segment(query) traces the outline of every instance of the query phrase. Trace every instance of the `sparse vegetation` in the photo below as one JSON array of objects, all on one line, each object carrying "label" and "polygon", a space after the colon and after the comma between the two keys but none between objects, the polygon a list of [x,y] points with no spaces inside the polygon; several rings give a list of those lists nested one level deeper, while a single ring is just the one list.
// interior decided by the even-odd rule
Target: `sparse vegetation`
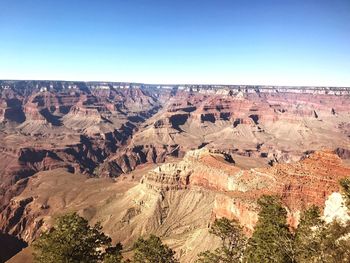
[{"label": "sparse vegetation", "polygon": [[[252,236],[248,240],[244,235],[243,230],[238,221],[225,218],[217,219],[213,222],[209,232],[221,240],[221,245],[216,250],[199,253],[197,263],[233,263],[237,262],[252,263],[258,262],[293,263],[341,263],[350,262],[350,224],[335,220],[328,224],[322,219],[320,209],[314,205],[302,212],[297,229],[293,230],[287,225],[287,212],[277,196],[263,196],[257,201],[260,208],[259,218]],[[159,237],[152,235],[147,238],[141,237],[133,244],[133,261],[124,261],[122,253],[123,247],[119,242],[116,246],[111,246],[111,239],[103,233],[100,224],[90,226],[86,220],[75,213],[71,213],[58,218],[53,228],[43,234],[33,245],[35,262],[73,262],[120,263],[124,262],[145,263],[178,263],[174,251],[162,242]],[[349,206],[350,194],[350,180],[342,180],[340,183],[343,189],[343,195]]]},{"label": "sparse vegetation", "polygon": [[211,227],[210,232],[215,235],[221,239],[222,243],[221,247],[217,248],[214,252],[208,251],[203,252],[199,254],[198,263],[207,263],[214,262],[223,263],[230,262],[232,263],[237,262],[241,262],[246,245],[246,239],[243,233],[242,228],[237,220],[229,220],[226,218],[222,218],[220,219],[216,219]]},{"label": "sparse vegetation", "polygon": [[40,238],[33,243],[34,251],[34,261],[39,263],[74,262],[101,262],[105,255],[104,250],[111,245],[111,239],[101,231],[101,227],[98,223],[93,227],[89,225],[87,220],[74,213],[68,214],[58,218],[54,227],[50,230],[42,234]]},{"label": "sparse vegetation", "polygon": [[[335,220],[328,224],[322,219],[320,209],[314,205],[302,212],[299,224],[296,230],[292,231],[287,224],[287,213],[278,198],[274,196],[264,196],[257,201],[260,207],[259,219],[252,237],[246,242],[237,221],[231,221],[225,218],[219,219],[215,221],[210,231],[213,234],[221,238],[222,242],[222,246],[213,251],[206,251],[199,254],[197,262],[202,263],[217,263],[235,262],[254,263],[258,262],[267,263],[273,262],[280,263],[341,263],[350,262],[350,222],[345,223]],[[350,201],[350,179],[345,179],[340,181],[347,206],[349,207]],[[230,255],[229,251],[236,251]],[[230,237],[234,237],[232,243]]]},{"label": "sparse vegetation", "polygon": [[320,253],[322,249],[321,241],[322,234],[321,234],[325,227],[325,222],[321,218],[320,210],[317,206],[312,206],[301,214],[300,221],[297,229],[295,233],[295,249],[296,261],[301,263],[316,262],[324,262],[323,253]]},{"label": "sparse vegetation", "polygon": [[[94,226],[90,226],[87,220],[81,217],[76,213],[70,213],[57,218],[56,223],[53,228],[41,235],[33,244],[34,252],[34,262],[41,263],[55,263],[59,262],[80,263],[114,263],[131,262],[130,260],[124,261],[122,253],[123,246],[119,243],[111,247],[111,239],[102,232],[100,224]],[[164,245],[159,237],[152,235],[148,239],[140,238],[136,241],[133,247],[134,251],[134,257],[132,262],[138,263],[177,263],[177,260],[174,258],[175,252],[166,245]]]},{"label": "sparse vegetation", "polygon": [[103,257],[103,263],[119,263],[123,262],[122,250],[123,248],[121,244],[119,243],[115,245],[117,246],[107,248]]},{"label": "sparse vegetation", "polygon": [[147,240],[141,237],[135,242],[134,247],[134,253],[133,262],[138,263],[177,263],[178,261],[174,258],[175,252],[166,245],[161,242],[160,238],[152,234]]},{"label": "sparse vegetation", "polygon": [[341,180],[340,179],[340,184],[342,188],[343,192],[343,196],[344,196],[346,201],[347,201],[346,205],[348,206],[346,207],[350,207],[350,178],[345,178]]},{"label": "sparse vegetation", "polygon": [[263,196],[257,201],[260,208],[259,217],[255,230],[252,236],[249,240],[247,250],[245,254],[245,262],[273,262],[277,263],[284,262],[293,262],[291,254],[292,240],[291,242],[292,237],[287,224],[287,212],[283,207],[279,199],[274,196]]}]

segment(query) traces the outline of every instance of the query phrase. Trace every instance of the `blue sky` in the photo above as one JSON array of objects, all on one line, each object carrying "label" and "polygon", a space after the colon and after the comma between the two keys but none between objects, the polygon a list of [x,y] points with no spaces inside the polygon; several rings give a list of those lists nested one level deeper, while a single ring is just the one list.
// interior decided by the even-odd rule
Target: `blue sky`
[{"label": "blue sky", "polygon": [[38,79],[123,81],[153,83],[165,83],[242,84],[350,86],[350,0],[293,0],[257,1],[241,0],[113,0],[90,1],[84,0],[0,0],[0,79]]}]

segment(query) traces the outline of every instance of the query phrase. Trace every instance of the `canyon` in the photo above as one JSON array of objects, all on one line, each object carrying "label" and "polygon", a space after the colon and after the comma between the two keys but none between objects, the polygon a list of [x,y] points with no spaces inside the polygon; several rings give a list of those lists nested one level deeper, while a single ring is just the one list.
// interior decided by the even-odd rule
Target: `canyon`
[{"label": "canyon", "polygon": [[[207,231],[215,218],[225,217],[239,219],[247,235],[251,234],[257,220],[257,199],[264,194],[279,195],[288,212],[290,227],[296,227],[301,211],[314,204],[323,208],[332,194],[340,192],[339,180],[350,175],[350,88],[322,87],[219,86],[215,85],[154,85],[131,83],[41,81],[0,81],[0,232],[30,244],[53,224],[54,218],[63,213],[77,211],[92,223],[101,222],[104,232],[128,248],[139,235],[158,234],[176,253],[181,262],[194,262],[198,253],[220,243]],[[30,246],[13,258],[19,262],[28,256]]]}]

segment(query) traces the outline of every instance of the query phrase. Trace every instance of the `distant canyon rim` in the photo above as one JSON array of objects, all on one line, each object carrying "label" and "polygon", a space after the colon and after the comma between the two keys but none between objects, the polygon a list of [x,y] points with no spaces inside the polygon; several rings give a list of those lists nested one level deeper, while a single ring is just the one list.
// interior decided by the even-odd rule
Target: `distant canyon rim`
[{"label": "distant canyon rim", "polygon": [[[0,224],[2,235],[21,240],[29,244],[44,230],[48,229],[57,215],[75,210],[92,223],[100,221],[106,234],[110,235],[114,242],[122,242],[126,248],[140,235],[157,234],[176,251],[181,262],[194,262],[198,253],[218,244],[217,240],[208,233],[208,226],[216,217],[238,218],[249,236],[257,220],[257,199],[264,194],[275,194],[280,196],[288,212],[288,220],[292,226],[297,224],[300,212],[314,203],[324,208],[326,200],[339,191],[338,180],[350,175],[350,88],[328,87],[225,86],[221,85],[153,85],[130,83],[56,81],[5,81],[0,81]],[[13,258],[18,260],[31,250],[27,248]]]}]

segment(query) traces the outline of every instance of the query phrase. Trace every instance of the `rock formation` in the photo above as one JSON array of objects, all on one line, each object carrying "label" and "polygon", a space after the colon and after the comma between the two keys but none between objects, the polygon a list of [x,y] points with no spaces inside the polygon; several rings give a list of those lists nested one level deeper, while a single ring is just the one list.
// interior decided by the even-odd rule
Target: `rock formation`
[{"label": "rock formation", "polygon": [[52,223],[52,216],[69,211],[78,211],[92,222],[102,221],[104,229],[115,241],[121,241],[127,246],[141,234],[156,233],[179,252],[182,262],[192,262],[197,253],[217,243],[208,233],[208,227],[216,217],[238,218],[249,235],[257,220],[257,199],[264,194],[278,194],[288,210],[290,224],[296,226],[300,211],[313,204],[323,207],[328,197],[331,205],[324,211],[330,211],[339,203],[335,193],[339,191],[338,180],[349,175],[350,129],[350,89],[325,87],[212,86],[199,85],[163,86],[129,83],[38,81],[0,81],[0,226],[2,231],[30,242]]},{"label": "rock formation", "polygon": [[182,262],[190,262],[194,260],[197,253],[218,244],[216,239],[208,234],[208,228],[216,217],[237,218],[245,228],[247,234],[251,233],[258,218],[257,199],[264,194],[279,195],[288,211],[290,225],[295,226],[298,222],[300,211],[314,204],[324,207],[326,201],[325,216],[329,217],[330,211],[336,209],[339,200],[335,200],[339,189],[338,180],[350,175],[350,167],[344,166],[340,158],[333,152],[314,152],[298,162],[287,164],[278,164],[272,167],[252,169],[243,169],[236,167],[230,154],[203,148],[199,150],[189,151],[181,161],[164,164],[155,168],[147,167],[139,172],[114,181],[110,179],[87,178],[79,174],[72,174],[60,169],[38,173],[30,178],[19,180],[13,187],[18,188],[24,187],[18,195],[12,198],[8,205],[1,213],[1,227],[10,233],[30,242],[43,230],[48,228],[52,223],[52,217],[72,210],[77,211],[92,222],[101,221],[105,232],[116,241],[122,241],[127,248],[140,235],[154,233],[160,236],[180,254]]}]

